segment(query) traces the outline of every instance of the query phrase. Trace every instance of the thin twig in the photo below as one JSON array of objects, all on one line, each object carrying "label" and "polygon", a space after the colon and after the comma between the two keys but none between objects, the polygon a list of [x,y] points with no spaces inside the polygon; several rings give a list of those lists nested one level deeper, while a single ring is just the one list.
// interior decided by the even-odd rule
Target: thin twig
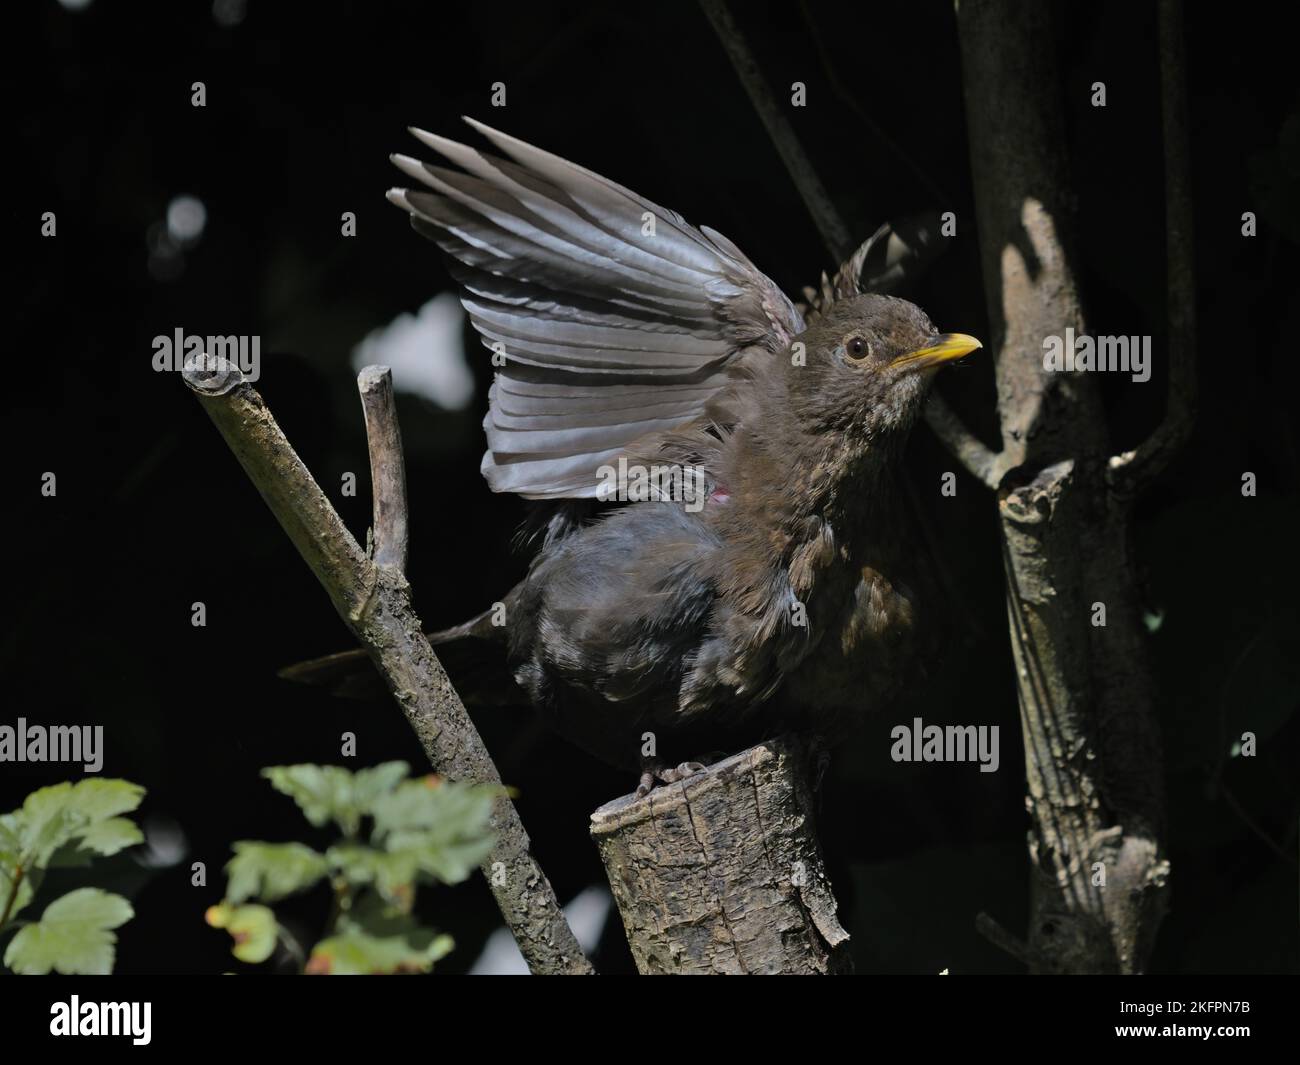
[{"label": "thin twig", "polygon": [[20,860],[11,879],[10,891],[2,912],[0,912],[0,929],[3,929],[8,922],[13,911],[17,896],[25,874],[25,870]]},{"label": "thin twig", "polygon": [[845,225],[806,154],[785,113],[777,104],[752,52],[723,0],[701,0],[701,6],[712,24],[742,83],[816,225],[835,263],[840,263],[851,253],[853,243]]},{"label": "thin twig", "polygon": [[976,437],[938,392],[932,392],[923,411],[925,421],[951,455],[970,473],[989,488],[996,490],[1006,469],[1006,456],[1000,452],[995,452]]},{"label": "thin twig", "polygon": [[[453,780],[500,784],[499,773],[460,699],[424,635],[420,621],[411,608],[407,583],[402,573],[375,565],[368,559],[283,434],[258,392],[223,358],[214,366],[187,366],[183,376],[350,629],[369,652],[406,715],[434,769]],[[514,804],[502,788],[490,820],[496,843],[481,867],[520,950],[534,973],[591,974],[591,967],[565,919],[551,885],[530,852],[529,839]]]},{"label": "thin twig", "polygon": [[299,972],[303,970],[307,961],[307,954],[301,943],[288,927],[281,923],[277,923],[277,935],[282,946],[285,950],[295,961]]},{"label": "thin twig", "polygon": [[981,935],[995,946],[1025,964],[1033,970],[1037,969],[1041,960],[1027,943],[1015,936],[988,914],[983,911],[976,915],[975,923],[976,929]]},{"label": "thin twig", "polygon": [[1162,472],[1191,436],[1197,405],[1195,278],[1183,12],[1182,0],[1161,0],[1159,7],[1160,77],[1165,167],[1167,301],[1169,382],[1166,410],[1162,422],[1138,448],[1110,458],[1110,481],[1121,496],[1132,496],[1146,487]]},{"label": "thin twig", "polygon": [[1221,789],[1224,797],[1231,810],[1265,846],[1293,868],[1297,868],[1297,860],[1293,857],[1253,820],[1228,787],[1224,785]]},{"label": "thin twig", "polygon": [[838,69],[832,60],[820,29],[807,0],[802,0],[800,6],[802,15],[828,81],[844,105],[855,114],[860,121],[881,145],[909,170],[940,206],[949,204],[953,200],[939,185],[931,171],[919,163],[899,145],[877,121],[861,105],[854,94],[840,76]]},{"label": "thin twig", "polygon": [[367,434],[372,484],[374,545],[373,559],[376,565],[401,573],[405,572],[408,550],[408,515],[405,470],[400,429],[397,418],[391,371],[385,366],[367,366],[358,375],[358,386],[361,397]]}]

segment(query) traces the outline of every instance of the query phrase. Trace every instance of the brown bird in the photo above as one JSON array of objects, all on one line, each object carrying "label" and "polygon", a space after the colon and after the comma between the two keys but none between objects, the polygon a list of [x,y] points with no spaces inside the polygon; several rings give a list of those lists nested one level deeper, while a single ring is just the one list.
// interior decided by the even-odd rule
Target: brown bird
[{"label": "brown bird", "polygon": [[540,548],[526,577],[491,611],[433,638],[444,645],[482,640],[502,644],[514,683],[563,735],[613,764],[641,769],[641,792],[699,768],[676,759],[748,743],[773,730],[802,730],[827,740],[890,703],[904,679],[918,608],[909,578],[912,548],[897,487],[901,450],[936,368],[981,346],[970,336],[940,333],[918,307],[899,298],[862,292],[863,274],[881,284],[904,272],[910,244],[883,228],[800,308],[724,237],[574,164],[471,121],[506,159],[418,130],[413,134],[460,170],[395,155],[394,162],[422,187],[390,190],[389,199],[447,254],[466,309],[497,367],[485,423],[488,447],[481,468],[492,490],[545,501],[535,522]]}]

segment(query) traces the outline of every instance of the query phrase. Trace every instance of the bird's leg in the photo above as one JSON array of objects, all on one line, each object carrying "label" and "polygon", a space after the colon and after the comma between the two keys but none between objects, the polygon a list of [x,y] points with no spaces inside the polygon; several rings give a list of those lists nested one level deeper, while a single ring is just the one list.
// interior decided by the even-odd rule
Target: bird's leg
[{"label": "bird's leg", "polygon": [[652,790],[656,782],[667,784],[675,783],[706,768],[702,762],[684,762],[675,767],[667,767],[659,758],[643,757],[641,763],[642,770],[639,783],[635,793],[636,798],[642,798]]},{"label": "bird's leg", "polygon": [[655,785],[655,771],[650,768],[643,768],[640,776],[640,780],[634,794],[636,799],[640,799],[649,793]]}]

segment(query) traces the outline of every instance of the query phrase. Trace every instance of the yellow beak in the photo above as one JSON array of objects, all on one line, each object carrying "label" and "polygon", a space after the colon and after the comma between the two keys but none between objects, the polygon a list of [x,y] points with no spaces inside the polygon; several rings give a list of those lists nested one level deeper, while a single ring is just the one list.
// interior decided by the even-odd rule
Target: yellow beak
[{"label": "yellow beak", "polygon": [[899,356],[892,361],[891,366],[898,369],[917,370],[937,365],[960,358],[973,351],[982,348],[981,342],[972,336],[958,333],[934,336],[926,346],[914,351]]}]

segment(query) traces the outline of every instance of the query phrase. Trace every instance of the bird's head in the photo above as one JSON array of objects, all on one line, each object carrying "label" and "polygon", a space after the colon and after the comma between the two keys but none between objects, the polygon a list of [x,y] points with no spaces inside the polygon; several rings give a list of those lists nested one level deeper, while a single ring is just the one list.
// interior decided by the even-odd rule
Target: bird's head
[{"label": "bird's head", "polygon": [[802,430],[815,435],[835,434],[865,448],[905,434],[918,413],[936,368],[983,346],[977,339],[963,334],[940,334],[920,307],[902,299],[868,293],[838,301],[797,338],[785,367],[787,404]]}]

